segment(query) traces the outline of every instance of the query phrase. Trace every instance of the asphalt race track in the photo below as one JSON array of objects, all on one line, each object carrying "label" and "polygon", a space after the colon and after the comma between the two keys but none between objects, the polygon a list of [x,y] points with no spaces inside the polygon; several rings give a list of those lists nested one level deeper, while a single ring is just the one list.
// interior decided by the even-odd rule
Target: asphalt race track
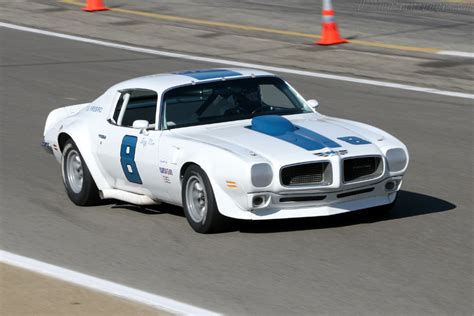
[{"label": "asphalt race track", "polygon": [[1,249],[172,298],[218,312],[234,315],[379,314],[472,314],[472,263],[473,245],[472,222],[472,165],[473,105],[471,100],[329,80],[287,75],[283,76],[308,98],[318,98],[322,113],[361,121],[384,128],[404,141],[410,150],[411,162],[397,206],[388,218],[367,211],[325,218],[249,223],[241,223],[235,231],[217,235],[199,235],[192,231],[179,208],[165,205],[152,209],[113,204],[84,208],[74,207],[64,192],[59,165],[40,148],[44,122],[49,111],[60,106],[91,101],[107,88],[118,81],[152,73],[216,66],[202,63],[158,57],[0,28],[1,84],[1,158],[0,171]]}]

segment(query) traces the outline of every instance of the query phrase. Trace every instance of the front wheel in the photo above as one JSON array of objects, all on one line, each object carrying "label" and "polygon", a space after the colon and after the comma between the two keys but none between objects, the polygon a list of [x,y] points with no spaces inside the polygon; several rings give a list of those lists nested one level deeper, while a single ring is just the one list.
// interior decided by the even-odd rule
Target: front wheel
[{"label": "front wheel", "polygon": [[205,172],[198,165],[193,165],[188,168],[184,175],[182,186],[182,198],[184,211],[187,219],[190,225],[196,232],[205,234],[223,231],[229,227],[230,219],[220,214],[210,182]]},{"label": "front wheel", "polygon": [[100,200],[97,187],[79,150],[72,140],[68,140],[64,146],[62,160],[62,168],[63,180],[66,190],[68,196],[73,203],[80,206],[94,205],[99,203]]}]

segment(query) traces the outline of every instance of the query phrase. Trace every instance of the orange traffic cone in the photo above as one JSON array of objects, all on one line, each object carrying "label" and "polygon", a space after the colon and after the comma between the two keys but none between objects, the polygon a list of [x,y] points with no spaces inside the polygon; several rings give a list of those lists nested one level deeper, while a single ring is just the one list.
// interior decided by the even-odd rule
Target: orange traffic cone
[{"label": "orange traffic cone", "polygon": [[321,36],[320,40],[316,41],[315,44],[324,45],[330,45],[344,43],[348,42],[347,40],[342,38],[339,33],[337,25],[334,18],[334,12],[331,0],[323,0],[322,17],[322,29]]},{"label": "orange traffic cone", "polygon": [[89,12],[110,10],[104,4],[102,0],[87,0],[86,7],[82,8],[82,10]]}]

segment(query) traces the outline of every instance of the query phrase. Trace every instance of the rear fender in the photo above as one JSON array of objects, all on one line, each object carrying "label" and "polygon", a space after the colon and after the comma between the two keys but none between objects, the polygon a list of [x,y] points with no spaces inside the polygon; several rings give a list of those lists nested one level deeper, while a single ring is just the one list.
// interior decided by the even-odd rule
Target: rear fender
[{"label": "rear fender", "polygon": [[50,112],[48,116],[46,121],[43,135],[46,136],[50,130],[60,122],[67,118],[76,114],[85,107],[91,103],[83,103],[85,104],[80,104],[74,105],[58,108]]},{"label": "rear fender", "polygon": [[97,159],[97,153],[95,145],[92,140],[94,139],[91,130],[83,123],[76,121],[64,127],[62,131],[58,135],[58,142],[59,140],[59,136],[64,133],[68,135],[74,142],[78,148],[94,180],[99,190],[110,189],[112,188],[109,183],[112,183],[107,180],[102,171]]}]

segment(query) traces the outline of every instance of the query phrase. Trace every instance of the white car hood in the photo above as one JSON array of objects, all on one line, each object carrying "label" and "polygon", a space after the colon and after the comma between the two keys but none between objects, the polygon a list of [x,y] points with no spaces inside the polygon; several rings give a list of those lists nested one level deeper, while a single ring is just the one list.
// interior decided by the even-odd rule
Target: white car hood
[{"label": "white car hood", "polygon": [[[345,157],[371,155],[382,155],[381,151],[376,143],[384,140],[383,136],[358,126],[352,125],[348,122],[335,119],[322,117],[318,115],[310,113],[311,114],[292,115],[284,117],[298,129],[297,136],[290,132],[283,136],[270,135],[255,128],[250,120],[218,124],[204,127],[188,128],[182,131],[177,130],[180,135],[193,140],[215,145],[234,152],[248,156],[254,153],[276,165],[284,165],[323,159],[329,155],[339,154]],[[269,122],[271,127],[273,122]]]}]

